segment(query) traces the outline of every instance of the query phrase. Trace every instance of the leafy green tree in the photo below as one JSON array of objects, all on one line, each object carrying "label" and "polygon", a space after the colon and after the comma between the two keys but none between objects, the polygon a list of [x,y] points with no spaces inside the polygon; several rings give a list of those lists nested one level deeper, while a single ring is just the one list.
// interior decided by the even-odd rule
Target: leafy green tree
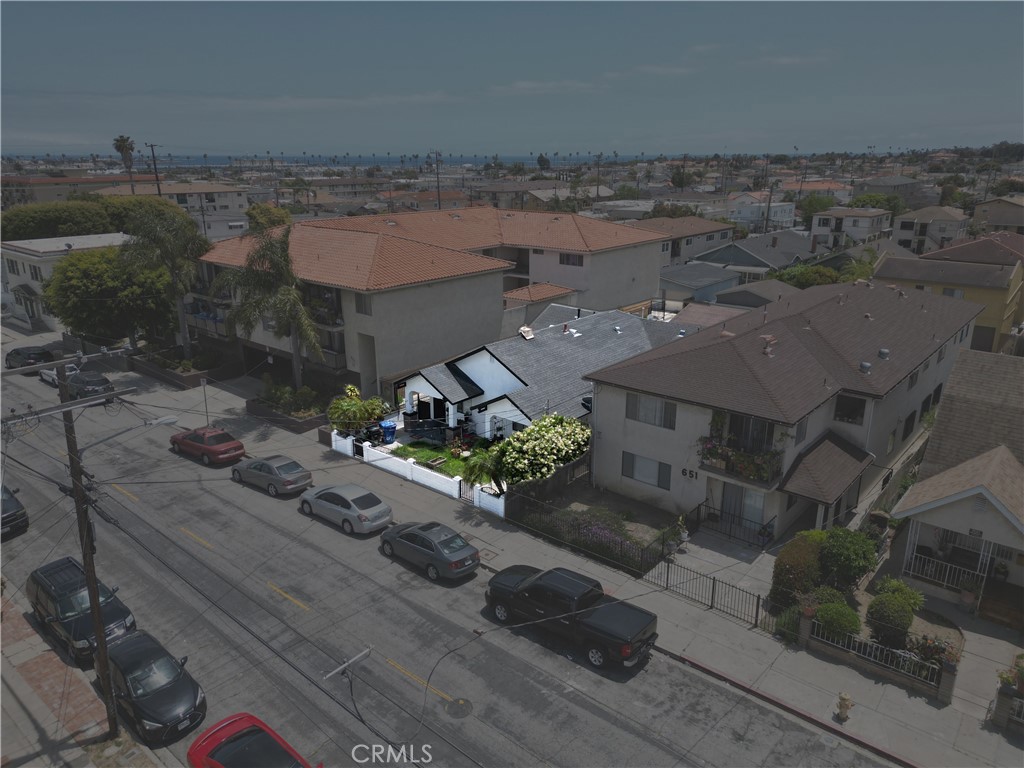
[{"label": "leafy green tree", "polygon": [[588,450],[591,429],[580,421],[557,414],[549,414],[535,420],[528,428],[515,432],[502,443],[504,479],[510,484],[527,480],[547,477],[559,466],[582,456]]},{"label": "leafy green tree", "polygon": [[670,181],[673,187],[681,189],[690,186],[695,182],[696,178],[694,174],[690,172],[685,172],[680,168],[676,167],[673,172]]},{"label": "leafy green tree", "polygon": [[290,337],[294,387],[297,391],[302,385],[302,349],[306,349],[312,357],[322,360],[323,354],[319,339],[319,334],[310,309],[303,300],[303,282],[295,275],[289,250],[290,227],[285,226],[276,237],[272,230],[258,233],[256,245],[249,253],[243,266],[221,272],[214,284],[215,292],[225,287],[239,300],[229,312],[228,319],[248,337],[266,314],[274,321],[276,338]]},{"label": "leafy green tree", "polygon": [[801,264],[779,271],[773,275],[776,279],[801,289],[816,285],[833,284],[839,282],[839,274],[833,269],[821,266]]},{"label": "leafy green tree", "polygon": [[637,187],[628,185],[620,185],[614,192],[612,198],[614,200],[636,200],[639,196],[639,192]]},{"label": "leafy green tree", "polygon": [[188,214],[182,208],[171,201],[154,196],[147,195],[137,196],[111,196],[99,196],[97,201],[106,212],[112,227],[111,231],[129,234],[135,234],[131,231],[133,219],[165,215],[177,216],[185,220],[191,220]]},{"label": "leafy green tree", "polygon": [[135,144],[133,140],[129,137],[124,135],[120,135],[113,140],[113,148],[119,155],[125,168],[129,175],[132,195],[135,195],[135,188],[133,172]]},{"label": "leafy green tree", "polygon": [[668,204],[657,202],[652,208],[650,212],[643,215],[643,219],[666,217],[671,218],[678,218],[698,215],[697,211],[693,208],[689,206],[674,204]]},{"label": "leafy green tree", "polygon": [[492,480],[499,495],[503,495],[505,491],[504,478],[504,443],[500,443],[487,449],[476,447],[466,460],[463,470],[463,479],[472,484],[484,484]]},{"label": "leafy green tree", "polygon": [[810,230],[814,215],[823,211],[827,210],[835,205],[834,199],[824,195],[813,193],[799,201],[798,206],[803,225]]},{"label": "leafy green tree", "polygon": [[1002,197],[1014,192],[1024,192],[1024,181],[1013,178],[1006,178],[998,181],[991,187],[989,197]]},{"label": "leafy green tree", "polygon": [[136,349],[140,329],[149,332],[164,332],[173,325],[173,314],[170,303],[166,299],[169,277],[164,268],[133,265],[126,268],[116,247],[111,247],[71,253],[54,265],[52,276],[45,282],[43,293],[46,302],[56,317],[73,333],[106,343],[127,337]]},{"label": "leafy green tree", "polygon": [[246,214],[249,220],[249,232],[258,233],[279,226],[291,224],[291,215],[288,210],[261,203],[256,203],[248,208]]},{"label": "leafy green tree", "polygon": [[76,200],[65,202],[42,203],[18,206],[2,213],[3,240],[8,241],[110,233],[115,231],[107,214],[100,203],[89,201]]},{"label": "leafy green tree", "polygon": [[170,278],[166,291],[167,299],[177,306],[178,326],[185,359],[192,359],[192,347],[186,317],[185,297],[191,289],[195,281],[199,260],[212,246],[190,218],[171,211],[139,211],[127,224],[133,235],[121,248],[121,254],[126,264],[133,266],[165,269]]},{"label": "leafy green tree", "polygon": [[820,554],[821,571],[825,581],[838,589],[843,590],[850,588],[876,564],[876,545],[865,533],[841,527],[828,528]]},{"label": "leafy green tree", "polygon": [[894,594],[898,596],[908,604],[914,612],[923,608],[925,603],[925,597],[923,593],[913,588],[899,579],[889,576],[884,576],[879,582],[876,587],[876,594]]},{"label": "leafy green tree", "polygon": [[900,648],[904,646],[908,630],[913,622],[914,612],[911,606],[901,594],[887,593],[876,596],[867,608],[866,620],[876,640],[880,643],[891,647]]},{"label": "leafy green tree", "polygon": [[774,606],[785,608],[793,606],[798,602],[799,596],[811,592],[821,581],[820,552],[824,542],[825,532],[816,530],[800,532],[779,550],[773,568],[772,581],[768,598]]},{"label": "leafy green tree", "polygon": [[858,196],[851,201],[850,207],[855,208],[879,208],[888,210],[894,218],[909,209],[898,195],[886,195],[879,193],[867,193]]},{"label": "leafy green tree", "polygon": [[551,166],[551,162],[543,153],[539,153],[536,160],[538,167],[542,170],[548,170]]},{"label": "leafy green tree", "polygon": [[344,396],[335,398],[329,405],[327,415],[332,427],[339,432],[351,432],[364,428],[381,419],[390,412],[390,408],[381,398],[377,397],[363,400],[357,387],[347,384]]}]

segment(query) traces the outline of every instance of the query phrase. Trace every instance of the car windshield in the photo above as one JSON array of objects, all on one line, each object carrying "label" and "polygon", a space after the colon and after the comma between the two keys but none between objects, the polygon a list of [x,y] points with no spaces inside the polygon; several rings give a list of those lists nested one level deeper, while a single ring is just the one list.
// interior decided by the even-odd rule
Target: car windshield
[{"label": "car windshield", "polygon": [[217,746],[209,753],[209,757],[225,768],[301,768],[301,763],[289,753],[267,732],[254,726],[244,730]]},{"label": "car windshield", "polygon": [[469,546],[465,539],[456,533],[455,535],[439,542],[439,546],[442,552],[447,555],[453,554]]},{"label": "car windshield", "polygon": [[[61,598],[58,602],[58,618],[63,619],[74,618],[90,610],[90,604],[87,589],[83,588],[78,592]],[[99,584],[99,593],[100,605],[104,605],[113,598],[113,594],[105,585]]]},{"label": "car windshield", "polygon": [[8,489],[5,485],[1,486],[2,488],[2,500],[5,501],[10,500],[14,498],[14,496]]},{"label": "car windshield", "polygon": [[289,462],[275,466],[277,470],[281,475],[298,473],[304,471],[304,469],[297,461],[289,461]]},{"label": "car windshield", "polygon": [[357,497],[352,500],[353,504],[360,509],[369,509],[382,504],[381,499],[371,492],[368,492],[363,495]]},{"label": "car windshield", "polygon": [[207,445],[218,445],[230,442],[234,442],[234,438],[228,433],[221,433],[208,436],[207,441]]},{"label": "car windshield", "polygon": [[138,698],[154,693],[176,680],[181,673],[181,667],[169,656],[165,655],[149,661],[135,671],[128,674],[126,680],[133,697]]}]

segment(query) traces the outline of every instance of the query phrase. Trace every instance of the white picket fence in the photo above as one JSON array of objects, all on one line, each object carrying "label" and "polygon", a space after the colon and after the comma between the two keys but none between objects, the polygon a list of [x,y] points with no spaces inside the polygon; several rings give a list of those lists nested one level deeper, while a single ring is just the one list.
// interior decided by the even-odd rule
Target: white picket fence
[{"label": "white picket fence", "polygon": [[[361,444],[362,456],[357,456],[354,438],[340,435],[334,430],[331,436],[332,450],[353,458],[357,458],[380,469],[415,483],[429,488],[446,496],[457,499],[462,498],[461,489],[463,481],[460,477],[450,477],[432,470],[416,463],[414,459],[403,459],[375,448],[368,442]],[[504,514],[504,498],[487,492],[480,485],[474,485],[473,496],[474,506],[503,518]]]}]

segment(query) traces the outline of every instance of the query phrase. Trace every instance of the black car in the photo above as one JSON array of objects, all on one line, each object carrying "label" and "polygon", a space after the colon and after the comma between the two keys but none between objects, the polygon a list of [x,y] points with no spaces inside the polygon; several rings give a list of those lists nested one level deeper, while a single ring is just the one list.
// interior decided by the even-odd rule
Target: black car
[{"label": "black car", "polygon": [[68,390],[70,399],[76,399],[109,393],[114,391],[114,386],[105,376],[97,371],[81,371],[68,378]]},{"label": "black car", "polygon": [[11,369],[33,365],[41,363],[50,362],[54,361],[54,356],[52,352],[40,346],[31,346],[13,349],[8,352],[5,358],[6,368]]},{"label": "black car", "polygon": [[26,532],[29,527],[29,519],[26,510],[16,495],[20,489],[9,489],[6,485],[2,485],[2,531],[0,535],[4,538]]},{"label": "black car", "polygon": [[[67,650],[69,657],[78,662],[90,659],[94,651],[96,634],[93,622],[83,566],[72,557],[66,557],[40,567],[31,573],[27,580],[25,590],[36,620],[53,634],[58,644]],[[110,589],[100,582],[98,586],[101,613],[105,636],[109,641],[135,630],[136,622],[130,610],[115,596],[116,588]]]},{"label": "black car", "polygon": [[137,631],[113,641],[108,647],[112,688],[120,712],[148,745],[163,745],[175,740],[200,724],[205,718],[207,705],[204,691],[184,668],[189,657],[175,658],[154,638],[144,631]]}]

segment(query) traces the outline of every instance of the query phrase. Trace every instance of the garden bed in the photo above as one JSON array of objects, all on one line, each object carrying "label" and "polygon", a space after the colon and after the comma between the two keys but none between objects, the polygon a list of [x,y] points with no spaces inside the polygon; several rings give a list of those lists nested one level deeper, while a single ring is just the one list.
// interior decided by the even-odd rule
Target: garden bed
[{"label": "garden bed", "polygon": [[327,416],[323,413],[316,414],[304,417],[285,414],[276,410],[270,405],[257,398],[246,400],[246,410],[250,415],[254,415],[271,423],[275,426],[297,434],[300,434],[327,424]]},{"label": "garden bed", "polygon": [[[391,455],[401,458],[412,458],[419,464],[430,468],[452,477],[462,476],[465,470],[466,458],[459,456],[452,456],[450,447],[436,445],[422,441],[415,441],[408,444],[397,446],[390,451]],[[481,440],[476,444],[480,447],[486,447],[486,442]]]}]

